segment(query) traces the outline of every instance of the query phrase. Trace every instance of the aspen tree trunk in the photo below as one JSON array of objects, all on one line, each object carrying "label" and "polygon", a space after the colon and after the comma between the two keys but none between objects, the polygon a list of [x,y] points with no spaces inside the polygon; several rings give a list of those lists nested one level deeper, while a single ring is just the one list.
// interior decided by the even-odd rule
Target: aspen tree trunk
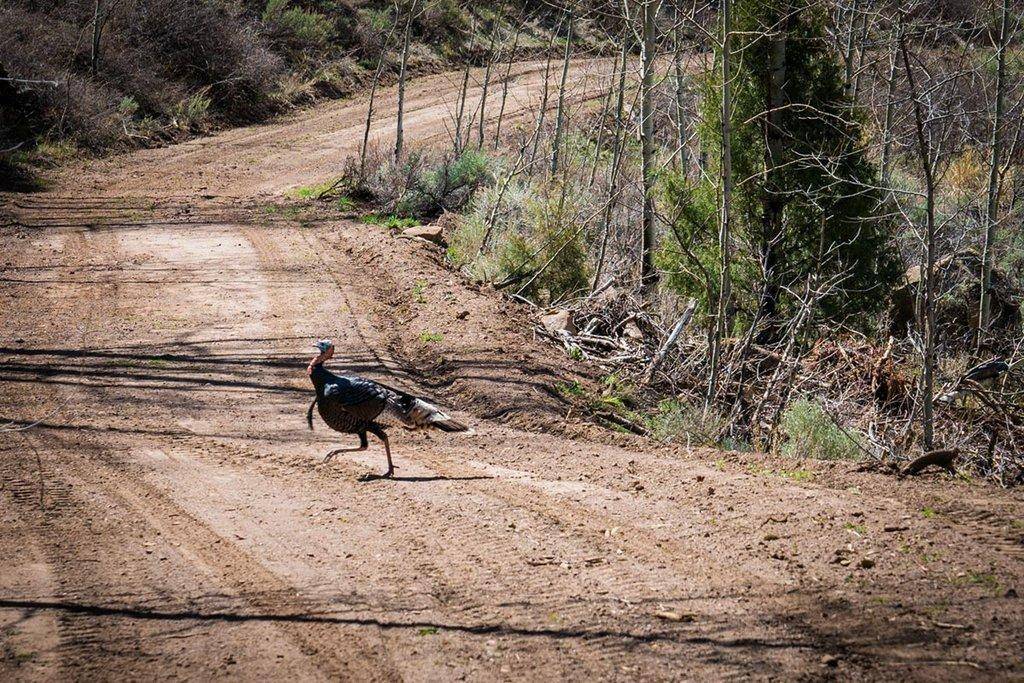
[{"label": "aspen tree trunk", "polygon": [[365,174],[366,159],[370,132],[372,122],[372,118],[374,109],[375,97],[381,73],[381,69],[379,65],[371,86],[363,138],[360,150],[360,178]]},{"label": "aspen tree trunk", "polygon": [[895,112],[896,78],[899,46],[902,42],[902,18],[898,16],[897,25],[893,32],[892,49],[890,57],[890,65],[888,79],[883,132],[883,148],[880,169],[881,183],[884,188],[889,188],[890,182],[892,147],[892,130]]},{"label": "aspen tree trunk", "polygon": [[605,205],[602,219],[603,235],[591,288],[591,292],[595,292],[600,284],[600,279],[604,265],[611,226],[611,219],[618,194],[618,175],[623,155],[624,135],[624,121],[626,78],[626,69],[629,55],[627,40],[628,33],[624,31],[622,39],[621,52],[621,67],[618,73],[619,79],[616,107],[612,164],[609,173],[609,196]]},{"label": "aspen tree trunk", "polygon": [[997,48],[997,68],[996,97],[991,135],[991,153],[985,238],[983,244],[978,341],[979,345],[991,319],[991,284],[992,276],[993,244],[998,217],[1000,186],[1000,168],[1002,152],[1002,139],[1000,133],[1004,116],[1006,56],[1006,48],[1008,36],[1008,10],[1009,0],[1002,0],[1000,31]]},{"label": "aspen tree trunk", "polygon": [[589,181],[591,186],[594,184],[604,142],[605,124],[611,104],[611,102],[615,89],[614,84],[618,66],[618,57],[613,63],[613,70],[606,95],[603,100],[601,112],[599,118],[598,136],[595,142],[595,152],[590,174]]},{"label": "aspen tree trunk", "polygon": [[653,109],[653,98],[655,46],[655,20],[660,0],[644,0],[642,7],[643,35],[642,49],[641,118],[640,134],[643,190],[643,219],[641,249],[641,285],[644,292],[649,292],[655,284],[657,277],[653,261],[653,254],[655,239],[655,221],[653,201],[654,168]]},{"label": "aspen tree trunk", "polygon": [[516,30],[512,48],[510,52],[504,77],[501,101],[493,143],[494,149],[497,149],[499,143],[503,117],[506,106],[510,73],[515,57],[517,47],[522,29],[522,18]]},{"label": "aspen tree trunk", "polygon": [[[548,44],[542,97],[538,121],[538,130],[542,131],[545,118],[546,111],[549,93],[549,87],[551,60],[551,50],[553,46],[555,34],[553,32]],[[535,163],[539,141],[541,136],[539,134],[534,141],[533,148],[531,154],[530,167]]]},{"label": "aspen tree trunk", "polygon": [[559,169],[561,143],[563,135],[565,112],[565,95],[571,50],[571,43],[573,35],[573,16],[570,8],[567,13],[568,28],[564,53],[562,71],[559,89],[554,140],[553,145],[551,164],[551,175],[555,176]]},{"label": "aspen tree trunk", "polygon": [[492,33],[489,44],[487,62],[485,67],[485,71],[480,106],[480,114],[478,130],[478,141],[477,145],[478,149],[482,149],[484,140],[485,126],[485,111],[490,77],[492,66],[494,59],[494,45],[495,41],[494,32]]},{"label": "aspen tree trunk", "polygon": [[418,0],[414,0],[409,10],[404,32],[403,43],[398,89],[398,96],[396,122],[395,163],[400,160],[403,149],[403,124],[404,106],[405,86],[411,29],[413,19]]},{"label": "aspen tree trunk", "polygon": [[102,31],[101,15],[102,9],[102,0],[96,0],[94,7],[91,57],[90,68],[92,75],[97,75],[99,67],[100,55],[100,46]]},{"label": "aspen tree trunk", "polygon": [[689,157],[687,151],[687,127],[684,119],[685,109],[685,84],[681,55],[681,44],[679,28],[677,24],[675,31],[674,69],[675,73],[675,103],[677,130],[677,151],[679,168],[685,178],[688,174]]},{"label": "aspen tree trunk", "polygon": [[858,101],[861,87],[863,68],[868,51],[866,47],[867,43],[870,23],[868,13],[871,9],[870,4],[868,9],[864,14],[861,25],[860,40],[860,45],[857,70],[854,76],[853,99],[854,102]]},{"label": "aspen tree trunk", "polygon": [[722,186],[722,200],[719,237],[720,263],[719,268],[719,289],[714,331],[712,342],[707,405],[716,397],[722,344],[728,330],[727,314],[731,292],[731,212],[732,186],[731,131],[732,102],[731,63],[732,0],[722,0],[723,45],[722,62],[722,159],[721,164]]},{"label": "aspen tree trunk", "polygon": [[454,147],[457,155],[462,149],[462,125],[467,95],[470,72],[470,67],[468,62],[464,70],[463,79],[460,91],[454,135]]},{"label": "aspen tree trunk", "polygon": [[935,204],[936,186],[931,147],[926,129],[925,117],[919,97],[904,37],[901,33],[900,48],[913,106],[918,153],[926,185],[926,230],[924,242],[924,256],[922,284],[921,324],[924,347],[923,362],[923,447],[926,452],[933,450],[934,436],[934,383],[935,349],[934,281],[936,242]]},{"label": "aspen tree trunk", "polygon": [[850,17],[847,32],[847,42],[845,56],[845,71],[844,90],[848,98],[852,97],[853,91],[854,63],[856,26],[859,6],[859,0],[854,0],[850,10]]}]

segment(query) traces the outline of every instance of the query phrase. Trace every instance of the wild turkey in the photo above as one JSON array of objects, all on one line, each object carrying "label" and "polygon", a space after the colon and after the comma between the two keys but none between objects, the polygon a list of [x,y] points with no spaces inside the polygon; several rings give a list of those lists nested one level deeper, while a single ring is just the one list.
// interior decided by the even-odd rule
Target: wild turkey
[{"label": "wild turkey", "polygon": [[388,470],[382,475],[365,475],[360,479],[367,480],[392,477],[394,472],[389,443],[385,428],[398,425],[411,429],[434,428],[449,432],[469,432],[468,426],[453,419],[425,400],[368,379],[349,374],[337,375],[324,368],[323,363],[334,355],[334,346],[328,339],[317,343],[319,354],[310,361],[307,371],[317,393],[307,412],[308,428],[313,429],[312,411],[315,405],[325,423],[334,430],[342,433],[359,435],[360,446],[335,449],[325,455],[323,463],[329,462],[336,453],[367,450],[368,444],[367,433],[377,436],[383,443],[387,459]]}]

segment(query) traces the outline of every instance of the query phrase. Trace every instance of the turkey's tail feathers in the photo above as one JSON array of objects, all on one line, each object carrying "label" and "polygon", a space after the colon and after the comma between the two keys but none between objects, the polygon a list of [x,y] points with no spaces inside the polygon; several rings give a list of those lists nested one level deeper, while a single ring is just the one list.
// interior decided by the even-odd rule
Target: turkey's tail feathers
[{"label": "turkey's tail feathers", "polygon": [[430,427],[449,432],[466,432],[470,433],[474,431],[463,423],[450,417],[437,407],[422,399],[416,398],[406,414],[406,423],[414,427]]},{"label": "turkey's tail feathers", "polygon": [[447,418],[440,421],[435,421],[430,424],[432,426],[447,432],[474,432],[467,425],[451,418]]}]

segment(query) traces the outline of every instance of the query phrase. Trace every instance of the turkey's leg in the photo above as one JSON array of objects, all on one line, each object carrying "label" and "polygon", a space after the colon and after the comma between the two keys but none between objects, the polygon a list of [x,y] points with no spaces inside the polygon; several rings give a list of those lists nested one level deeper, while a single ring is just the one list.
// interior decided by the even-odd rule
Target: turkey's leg
[{"label": "turkey's leg", "polygon": [[369,481],[377,479],[392,478],[394,474],[394,467],[391,456],[388,437],[384,431],[380,429],[372,429],[368,431],[378,437],[382,442],[384,446],[388,465],[388,469],[383,475],[367,474],[360,477],[360,481]]},{"label": "turkey's leg", "polygon": [[307,411],[307,420],[310,432],[313,430],[313,409],[317,404],[318,396],[314,396],[314,398]]},{"label": "turkey's leg", "polygon": [[360,445],[357,447],[345,447],[336,449],[326,454],[323,460],[323,463],[328,463],[336,454],[346,452],[358,452],[366,450],[368,447],[368,440],[366,432],[359,433],[360,441]]}]

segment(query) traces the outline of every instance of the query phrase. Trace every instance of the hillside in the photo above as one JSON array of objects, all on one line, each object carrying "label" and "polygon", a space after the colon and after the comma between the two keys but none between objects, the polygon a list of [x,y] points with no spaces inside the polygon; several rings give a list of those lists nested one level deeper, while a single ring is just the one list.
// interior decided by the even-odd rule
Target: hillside
[{"label": "hillside", "polygon": [[[436,72],[464,63],[480,63],[496,44],[503,50],[515,31],[517,56],[543,51],[560,28],[556,9],[509,1],[481,7],[464,6],[450,0],[400,4],[377,1],[293,0],[147,0],[139,3],[81,0],[44,5],[28,0],[13,0],[0,6],[0,20],[5,28],[0,50],[0,159],[4,166],[3,183],[30,181],[32,167],[58,165],[82,154],[93,155],[113,150],[164,144],[225,127],[260,121],[321,99],[348,96],[380,75],[388,83],[399,73],[403,17],[412,11],[411,44],[407,68],[412,75]],[[598,30],[583,27],[573,38],[581,47],[593,49],[604,40]]]}]

